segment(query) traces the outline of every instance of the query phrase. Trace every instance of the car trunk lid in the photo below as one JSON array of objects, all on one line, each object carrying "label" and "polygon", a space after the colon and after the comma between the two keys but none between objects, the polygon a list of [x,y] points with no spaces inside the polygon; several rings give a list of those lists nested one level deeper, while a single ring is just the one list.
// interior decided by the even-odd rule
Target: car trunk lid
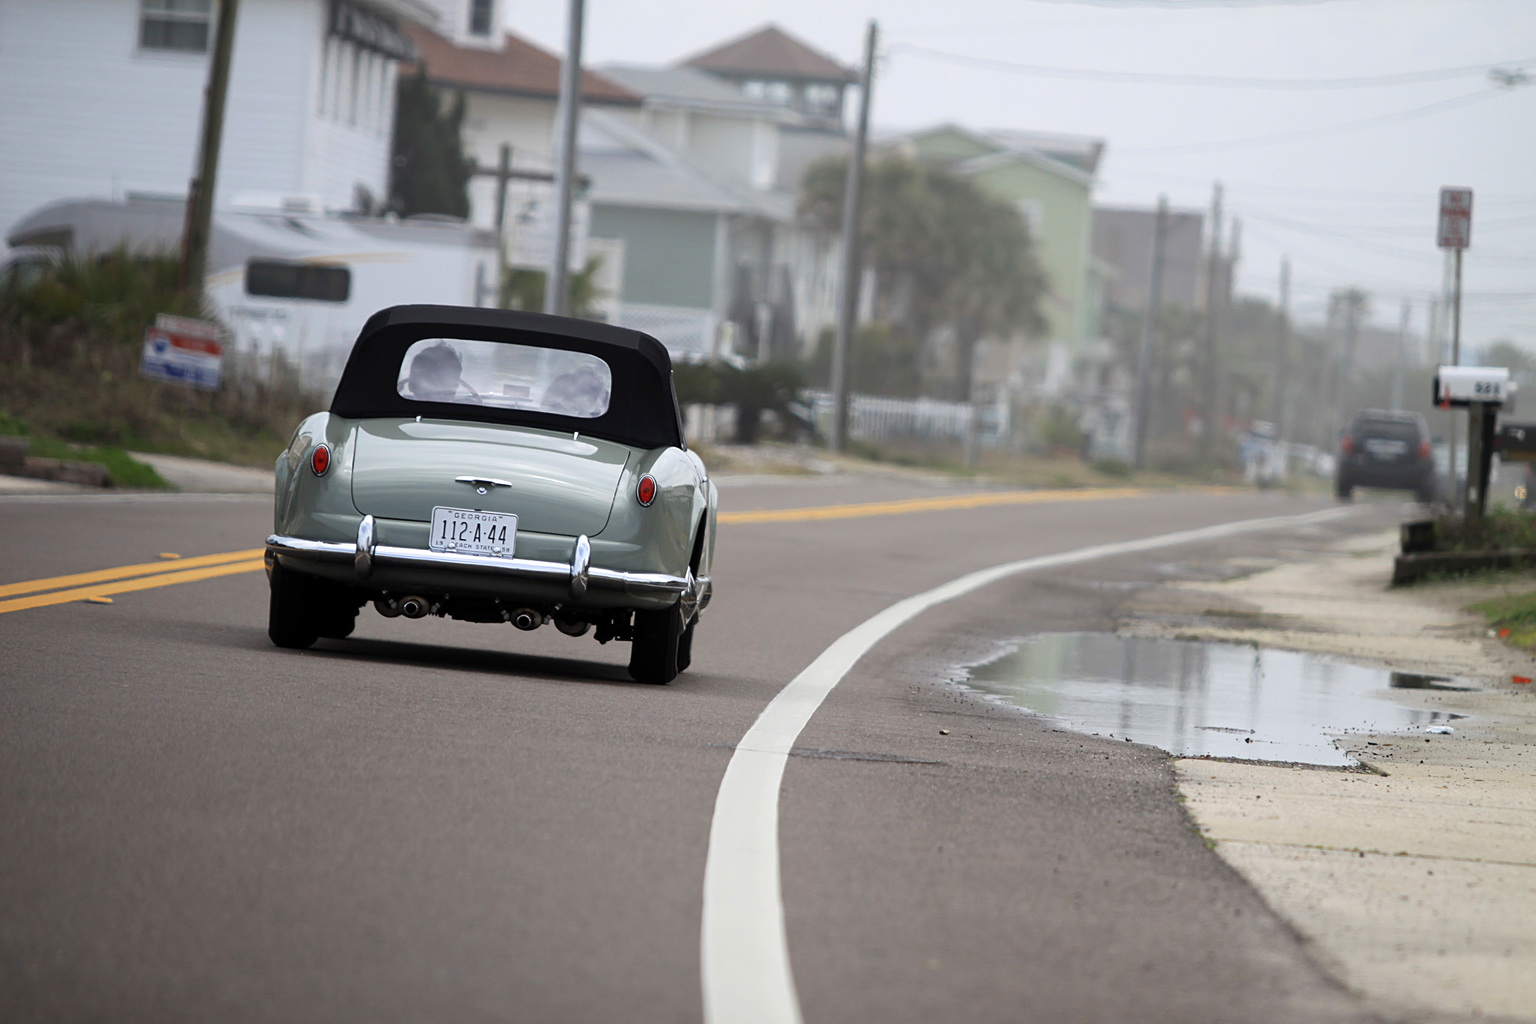
[{"label": "car trunk lid", "polygon": [[[359,426],[352,470],[352,496],[358,512],[382,518],[428,522],[435,506],[517,514],[519,531],[596,536],[605,527],[630,449],[611,442],[539,430],[439,420],[369,420]],[[511,486],[489,485],[481,495],[477,484],[457,481],[459,477],[504,481]]]}]

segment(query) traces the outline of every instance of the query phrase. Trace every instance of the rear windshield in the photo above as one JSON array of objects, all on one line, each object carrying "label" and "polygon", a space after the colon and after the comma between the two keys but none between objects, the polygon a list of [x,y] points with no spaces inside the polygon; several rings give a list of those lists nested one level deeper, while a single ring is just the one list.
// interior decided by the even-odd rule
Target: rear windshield
[{"label": "rear windshield", "polygon": [[1357,438],[1374,438],[1418,442],[1420,438],[1420,429],[1414,421],[1392,420],[1357,420],[1353,432]]},{"label": "rear windshield", "polygon": [[605,360],[587,353],[507,343],[458,339],[430,338],[413,342],[404,353],[397,384],[398,395],[411,401],[440,402],[547,413],[586,419],[600,418],[608,411],[612,387],[612,373]]}]

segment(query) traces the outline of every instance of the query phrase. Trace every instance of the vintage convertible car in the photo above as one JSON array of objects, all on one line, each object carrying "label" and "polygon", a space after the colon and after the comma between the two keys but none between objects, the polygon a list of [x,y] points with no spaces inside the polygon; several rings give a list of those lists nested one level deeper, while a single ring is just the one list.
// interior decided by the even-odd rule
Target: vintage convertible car
[{"label": "vintage convertible car", "polygon": [[368,320],[354,346],[329,409],[304,419],[276,464],[275,527],[265,546],[270,588],[269,638],[280,647],[306,648],[321,638],[346,638],[366,602],[388,617],[442,616],[532,630],[550,622],[567,635],[631,641],[630,674],[642,682],[667,683],[688,666],[698,617],[708,602],[718,494],[698,456],[686,448],[667,351],[646,334],[592,322],[499,310],[420,305],[387,308]]}]

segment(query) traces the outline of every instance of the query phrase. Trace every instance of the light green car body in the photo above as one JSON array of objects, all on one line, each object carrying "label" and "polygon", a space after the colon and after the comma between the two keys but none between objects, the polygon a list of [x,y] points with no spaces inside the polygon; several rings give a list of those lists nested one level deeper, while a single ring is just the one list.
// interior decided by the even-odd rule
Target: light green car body
[{"label": "light green car body", "polygon": [[[355,420],[320,411],[302,421],[275,466],[274,532],[268,543],[268,557],[293,570],[380,595],[419,593],[521,606],[569,615],[667,607],[692,600],[689,618],[709,601],[718,494],[697,454],[678,447],[640,449],[605,440],[528,427],[439,419],[380,418]],[[360,557],[365,516],[377,551],[427,550],[434,506],[517,514],[513,559],[518,563],[573,564],[581,537],[589,542],[592,586],[558,578],[522,578],[493,572],[499,559],[461,556],[454,565]],[[637,498],[640,481],[647,474],[656,482],[656,497],[647,507]],[[313,471],[311,458],[321,443],[329,448],[329,465],[322,475]],[[691,593],[645,583],[662,577],[689,582]]]}]

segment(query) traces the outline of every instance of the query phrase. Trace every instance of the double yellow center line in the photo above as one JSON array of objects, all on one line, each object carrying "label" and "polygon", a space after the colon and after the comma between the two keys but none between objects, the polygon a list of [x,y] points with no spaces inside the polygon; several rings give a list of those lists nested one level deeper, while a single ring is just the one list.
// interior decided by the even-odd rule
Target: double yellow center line
[{"label": "double yellow center line", "polygon": [[1147,488],[1117,487],[967,493],[959,495],[799,508],[757,510],[718,514],[719,524],[751,524],[810,521],[896,515],[924,512],[1068,501],[1088,501],[1142,496],[1151,493]]},{"label": "double yellow center line", "polygon": [[[253,549],[160,561],[0,585],[0,613],[85,600],[104,599],[113,595],[262,570],[264,548]],[[1151,492],[1143,488],[1121,487],[1018,491],[1002,491],[848,504],[721,513],[718,520],[721,525],[801,522],[910,514],[914,513],[1055,502],[1078,502],[1142,496]]]},{"label": "double yellow center line", "polygon": [[0,585],[0,614],[34,608],[190,582],[214,577],[262,570],[264,548],[246,550],[132,565],[10,584]]}]

